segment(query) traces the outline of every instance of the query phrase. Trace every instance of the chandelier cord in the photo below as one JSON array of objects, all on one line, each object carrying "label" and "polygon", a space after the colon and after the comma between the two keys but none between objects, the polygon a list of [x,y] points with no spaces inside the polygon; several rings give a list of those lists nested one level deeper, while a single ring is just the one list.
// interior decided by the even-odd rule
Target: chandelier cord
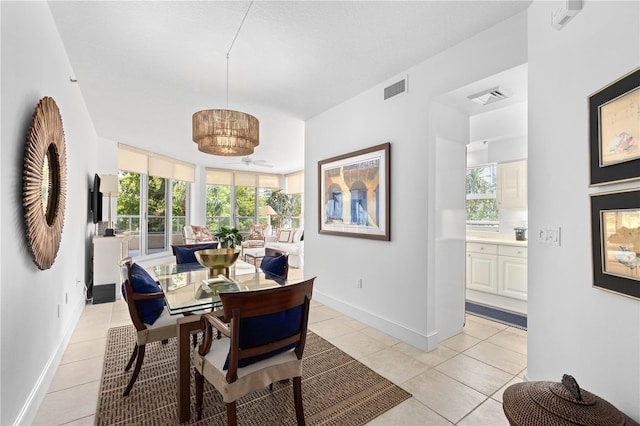
[{"label": "chandelier cord", "polygon": [[230,53],[235,43],[242,28],[250,10],[254,2],[253,0],[252,0],[249,5],[246,11],[237,31],[226,54],[226,106],[228,110],[229,90],[229,63]]}]

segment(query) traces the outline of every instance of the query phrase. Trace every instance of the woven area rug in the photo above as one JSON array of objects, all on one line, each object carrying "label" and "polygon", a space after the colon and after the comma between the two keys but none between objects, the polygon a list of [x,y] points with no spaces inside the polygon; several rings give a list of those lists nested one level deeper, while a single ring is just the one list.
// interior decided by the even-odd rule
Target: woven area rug
[{"label": "woven area rug", "polygon": [[[324,425],[363,425],[411,396],[410,394],[368,368],[317,335],[309,332],[305,348],[302,387],[304,410],[307,424]],[[133,326],[115,327],[109,330],[105,360],[95,421],[95,425],[166,425],[177,424],[176,405],[176,339],[171,339],[168,344],[153,343],[146,345],[145,359],[139,376],[129,396],[121,397],[132,372],[123,371],[133,348],[135,334]],[[296,425],[292,387],[290,383],[275,383],[272,391],[267,389],[252,393],[237,401],[238,424],[243,425]],[[204,425],[226,425],[226,408],[217,391],[205,381],[205,389],[203,419],[198,422],[193,419],[185,424]],[[191,417],[196,418],[195,403],[195,387],[193,377],[191,383]]]}]

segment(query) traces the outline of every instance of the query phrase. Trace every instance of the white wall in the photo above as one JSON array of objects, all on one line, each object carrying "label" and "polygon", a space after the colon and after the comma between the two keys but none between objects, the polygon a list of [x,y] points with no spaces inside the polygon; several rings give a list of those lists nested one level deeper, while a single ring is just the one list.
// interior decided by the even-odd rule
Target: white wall
[{"label": "white wall", "polygon": [[[1,279],[0,294],[0,349],[1,403],[0,424],[31,423],[84,305],[84,284],[87,278],[86,264],[91,256],[89,237],[93,227],[88,224],[88,192],[96,166],[96,151],[97,137],[77,83],[70,83],[69,78],[73,73],[47,4],[43,2],[1,2],[1,103],[0,186],[1,196],[0,228],[2,232],[0,266]],[[32,261],[25,235],[22,204],[22,170],[25,141],[33,112],[40,99],[45,96],[53,96],[61,112],[66,139],[68,179],[64,229],[59,251],[54,264],[49,270],[40,271]]]},{"label": "white wall", "polygon": [[640,301],[592,288],[592,275],[589,194],[621,188],[640,187],[640,182],[589,189],[588,152],[589,148],[587,99],[589,95],[640,65],[640,2],[585,1],[582,11],[561,31],[553,30],[549,24],[552,11],[559,3],[540,1],[529,7],[529,153],[528,162],[529,180],[529,224],[532,231],[543,225],[557,225],[561,227],[561,246],[546,246],[530,240],[528,254],[529,285],[528,378],[535,380],[559,380],[564,372],[574,375],[580,386],[606,399],[636,420],[640,422]]},{"label": "white wall", "polygon": [[467,156],[467,166],[481,165],[492,162],[504,162],[523,159],[527,158],[528,104],[524,102],[488,112],[474,115],[469,117],[470,135],[470,144]]},{"label": "white wall", "polygon": [[[436,258],[443,269],[464,270],[464,251],[456,258],[440,261],[438,253],[443,247],[435,243],[445,223],[438,220],[448,213],[438,210],[436,196],[438,183],[446,190],[446,182],[437,182],[436,165],[445,149],[436,147],[438,138],[462,142],[468,141],[468,124],[462,126],[466,133],[460,138],[439,134],[437,115],[432,103],[435,98],[454,89],[526,62],[526,13],[506,21],[408,70],[408,94],[386,102],[382,100],[383,87],[398,80],[393,78],[309,120],[306,127],[305,166],[307,177],[305,181],[305,276],[318,276],[313,297],[422,349],[432,349],[456,327],[438,321],[438,307],[460,302],[435,299],[438,294]],[[391,242],[385,242],[321,235],[317,233],[317,161],[380,143],[391,141]],[[363,279],[362,289],[355,286],[359,278]],[[462,278],[459,284],[462,290],[465,282]],[[464,169],[464,156],[459,159]],[[447,297],[456,297],[452,292]]]},{"label": "white wall", "polygon": [[520,137],[527,134],[527,103],[523,102],[501,108],[495,110],[474,115],[469,118],[470,122],[470,142],[489,140],[489,142],[504,139]]}]

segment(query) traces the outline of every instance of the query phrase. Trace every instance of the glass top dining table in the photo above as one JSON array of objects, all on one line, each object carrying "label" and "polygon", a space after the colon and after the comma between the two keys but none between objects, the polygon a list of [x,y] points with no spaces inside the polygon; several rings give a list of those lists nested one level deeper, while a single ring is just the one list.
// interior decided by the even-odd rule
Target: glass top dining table
[{"label": "glass top dining table", "polygon": [[177,264],[173,262],[149,267],[148,270],[159,284],[164,294],[167,308],[172,315],[189,313],[208,310],[218,310],[222,308],[219,293],[257,290],[287,285],[287,281],[280,278],[267,278],[263,272],[237,273],[245,270],[241,270],[233,265],[230,269],[229,278],[222,275],[215,277],[210,276],[209,269],[197,263]]}]

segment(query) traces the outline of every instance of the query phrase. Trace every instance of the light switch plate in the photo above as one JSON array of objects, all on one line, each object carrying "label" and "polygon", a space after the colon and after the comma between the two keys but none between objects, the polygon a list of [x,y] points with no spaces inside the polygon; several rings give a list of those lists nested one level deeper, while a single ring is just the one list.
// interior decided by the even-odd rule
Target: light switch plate
[{"label": "light switch plate", "polygon": [[561,238],[561,228],[558,226],[544,226],[539,228],[538,229],[538,242],[545,244],[552,245],[560,246]]}]

